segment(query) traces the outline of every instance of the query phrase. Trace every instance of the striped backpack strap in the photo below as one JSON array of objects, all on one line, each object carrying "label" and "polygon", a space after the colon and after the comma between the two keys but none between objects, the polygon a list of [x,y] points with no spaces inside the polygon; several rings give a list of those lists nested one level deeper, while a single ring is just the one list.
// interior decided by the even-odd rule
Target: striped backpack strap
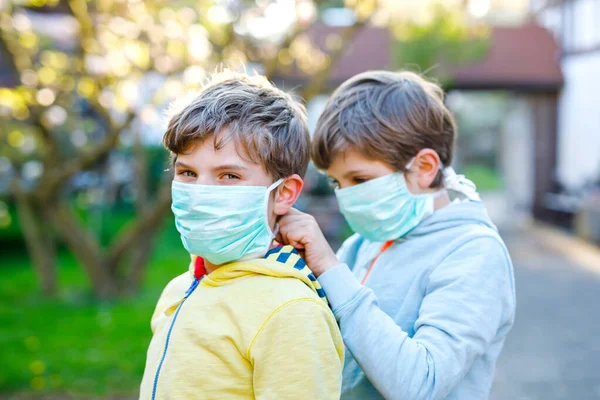
[{"label": "striped backpack strap", "polygon": [[309,268],[296,249],[290,245],[276,247],[268,251],[264,258],[268,260],[276,261],[282,263],[295,269],[307,276],[316,292],[321,299],[327,303],[326,293],[325,292],[320,285],[317,279],[313,273]]}]

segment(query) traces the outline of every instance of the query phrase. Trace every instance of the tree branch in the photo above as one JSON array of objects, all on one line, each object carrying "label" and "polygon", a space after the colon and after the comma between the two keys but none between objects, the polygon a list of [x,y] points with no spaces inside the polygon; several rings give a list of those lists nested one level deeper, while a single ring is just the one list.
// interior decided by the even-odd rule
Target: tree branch
[{"label": "tree branch", "polygon": [[15,196],[15,201],[21,229],[33,265],[36,271],[38,278],[40,287],[46,296],[51,296],[55,295],[57,289],[55,247],[55,238],[48,228],[40,223],[39,210],[34,205],[31,197],[26,192],[22,190],[17,180],[14,180],[12,184],[12,191]]},{"label": "tree branch", "polygon": [[46,217],[50,219],[55,227],[60,233],[70,250],[76,257],[87,274],[95,292],[102,297],[109,296],[113,294],[116,288],[111,286],[111,280],[104,262],[102,255],[102,250],[97,242],[89,233],[74,217],[72,212],[66,204],[58,202],[51,205],[45,205],[44,209]]},{"label": "tree branch", "polygon": [[135,201],[136,209],[139,214],[142,214],[148,206],[148,162],[141,139],[139,130],[134,130],[134,136],[133,151],[134,157],[135,185],[136,190]]},{"label": "tree branch", "polygon": [[60,160],[60,155],[57,142],[51,130],[43,123],[41,110],[36,107],[35,109],[30,109],[30,124],[37,127],[41,134],[41,138],[44,143],[44,152],[45,150],[44,159],[45,166],[44,173],[44,178],[49,170],[59,164]]},{"label": "tree branch", "polygon": [[80,44],[79,53],[82,57],[84,53],[84,42],[93,40],[96,36],[96,34],[93,23],[92,19],[89,12],[87,2],[84,0],[69,0],[68,5],[71,12],[77,21],[80,27]]},{"label": "tree branch", "polygon": [[[311,26],[311,24],[296,24],[292,33],[288,35],[280,45],[275,53],[273,57],[263,63],[264,67],[264,75],[270,80],[277,71],[279,66],[278,57],[280,51],[289,47],[296,38],[300,35],[306,32]],[[314,0],[313,3],[316,8],[323,0]]]},{"label": "tree branch", "polygon": [[153,245],[156,241],[157,235],[163,224],[155,223],[147,228],[141,237],[138,237],[138,239],[130,257],[127,262],[127,269],[124,271],[126,275],[125,284],[125,291],[128,293],[135,293],[139,288],[146,271],[147,264],[152,255]]},{"label": "tree branch", "polygon": [[98,161],[109,153],[116,147],[122,131],[129,127],[135,118],[135,113],[129,112],[126,122],[110,131],[108,133],[104,140],[95,146],[92,150],[82,153],[78,156],[64,163],[62,167],[52,171],[40,185],[38,189],[38,194],[41,199],[47,199],[54,193],[59,186],[79,172],[90,168],[95,165]]},{"label": "tree branch", "polygon": [[140,215],[127,227],[123,230],[113,242],[108,251],[109,264],[114,266],[118,265],[123,256],[129,249],[133,247],[138,237],[145,234],[146,230],[150,229],[161,222],[170,211],[171,197],[171,179],[164,179],[160,187],[156,198],[152,206],[146,208],[144,212]]},{"label": "tree branch", "polygon": [[[0,40],[2,40],[6,49],[11,57],[12,64],[15,68],[19,74],[26,69],[31,68],[32,62],[31,58],[28,55],[28,51],[21,44],[18,40],[14,40],[7,34],[7,30],[3,27],[0,31]],[[11,11],[9,14],[12,17]]]},{"label": "tree branch", "polygon": [[298,24],[290,35],[289,34],[278,48],[273,57],[263,63],[264,67],[264,75],[267,79],[271,80],[273,76],[277,71],[279,66],[279,62],[278,58],[280,51],[289,47],[294,40],[300,35],[306,32],[310,28],[310,24],[304,25]]}]

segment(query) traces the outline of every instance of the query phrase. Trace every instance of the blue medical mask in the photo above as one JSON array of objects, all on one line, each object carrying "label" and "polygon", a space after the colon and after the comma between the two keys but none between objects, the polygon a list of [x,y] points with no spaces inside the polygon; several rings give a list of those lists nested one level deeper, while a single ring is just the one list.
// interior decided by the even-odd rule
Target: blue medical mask
[{"label": "blue medical mask", "polygon": [[180,233],[183,244],[188,252],[200,256],[215,265],[220,265],[228,262],[263,257],[270,248],[274,235],[269,225],[267,211],[270,193],[282,183],[282,178],[269,187],[255,186],[227,186],[190,184],[172,181],[172,210],[175,216],[176,227]]},{"label": "blue medical mask", "polygon": [[338,201],[340,210],[353,231],[372,241],[383,241],[400,239],[413,229],[424,219],[433,214],[434,210],[434,199],[438,194],[429,194],[413,195],[408,189],[403,172],[397,172],[343,189],[337,189],[335,193]]}]

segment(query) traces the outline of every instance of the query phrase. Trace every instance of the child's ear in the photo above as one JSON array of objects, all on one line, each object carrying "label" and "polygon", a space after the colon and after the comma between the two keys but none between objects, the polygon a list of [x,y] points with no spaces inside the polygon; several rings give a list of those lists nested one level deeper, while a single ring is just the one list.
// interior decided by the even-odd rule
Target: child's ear
[{"label": "child's ear", "polygon": [[430,188],[438,173],[441,167],[441,161],[436,151],[429,149],[424,149],[419,152],[415,158],[415,164],[418,169],[418,184],[420,189],[425,190]]},{"label": "child's ear", "polygon": [[273,213],[277,215],[285,215],[288,211],[296,202],[303,188],[303,180],[298,174],[294,174],[284,179],[286,180],[276,189]]}]

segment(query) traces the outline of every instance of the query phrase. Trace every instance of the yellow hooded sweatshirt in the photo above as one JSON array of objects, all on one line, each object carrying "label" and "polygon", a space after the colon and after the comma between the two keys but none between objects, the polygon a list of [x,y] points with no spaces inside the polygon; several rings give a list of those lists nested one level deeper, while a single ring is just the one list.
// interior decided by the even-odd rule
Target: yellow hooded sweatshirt
[{"label": "yellow hooded sweatshirt", "polygon": [[141,386],[140,399],[340,399],[344,348],[339,329],[322,290],[314,276],[291,245],[270,250],[264,258],[228,264],[217,269],[199,281],[194,278],[194,259],[190,267],[190,271],[173,279],[163,291],[151,321],[151,327],[154,334],[149,347],[144,375]]}]

